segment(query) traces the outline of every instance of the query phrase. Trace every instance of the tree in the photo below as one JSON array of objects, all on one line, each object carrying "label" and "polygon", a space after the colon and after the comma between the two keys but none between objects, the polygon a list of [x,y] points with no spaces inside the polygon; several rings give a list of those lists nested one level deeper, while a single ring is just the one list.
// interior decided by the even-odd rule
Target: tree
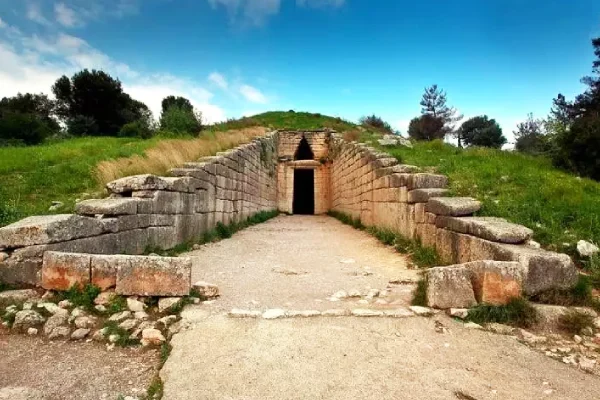
[{"label": "tree", "polygon": [[176,106],[184,110],[189,110],[187,111],[193,112],[194,109],[190,101],[186,98],[178,96],[172,96],[172,95],[164,98],[161,103],[162,109],[162,113],[163,113],[173,106]]},{"label": "tree", "polygon": [[[446,92],[438,88],[438,84],[435,84],[430,87],[425,88],[425,92],[420,103],[422,115],[429,115],[435,118],[440,118],[443,122],[440,134],[444,133],[443,137],[454,130],[454,124],[462,119],[463,115],[457,115],[456,109],[447,105],[447,96]],[[459,146],[461,146],[461,139],[459,136]]]},{"label": "tree", "polygon": [[0,100],[0,140],[5,143],[20,143],[29,145],[40,143],[48,136],[59,131],[60,127],[58,123],[53,117],[54,107],[54,102],[45,95],[41,94],[19,94],[13,97],[5,97]]},{"label": "tree", "polygon": [[201,114],[194,111],[193,106],[191,109],[185,105],[181,106],[175,103],[168,107],[165,111],[162,112],[160,120],[160,129],[176,133],[197,134],[202,130],[201,118]]},{"label": "tree", "polygon": [[[70,80],[67,76],[60,77],[53,86],[52,90],[57,100],[57,112],[66,122],[70,132],[77,135],[85,134],[94,135],[116,135],[124,124],[148,117],[149,110],[146,105],[133,99],[123,91],[121,82],[102,71],[90,70],[85,69],[73,75]],[[94,127],[89,129],[81,129],[82,121],[85,121],[85,126]]]},{"label": "tree", "polygon": [[359,121],[361,125],[386,133],[393,134],[394,132],[390,124],[386,122],[379,117],[373,114],[374,115],[363,117]]},{"label": "tree", "polygon": [[408,132],[409,137],[418,140],[427,140],[427,141],[444,138],[446,134],[444,130],[444,122],[442,118],[433,116],[428,114],[423,114],[425,115],[412,119],[409,125]]},{"label": "tree", "polygon": [[530,112],[526,121],[522,122],[517,125],[517,130],[513,132],[516,140],[515,145],[516,150],[522,152],[532,154],[542,154],[546,152],[548,143],[547,139],[546,139],[542,121],[534,119],[532,114]]},{"label": "tree", "polygon": [[468,146],[478,146],[496,148],[500,149],[507,141],[506,137],[503,135],[502,130],[497,122],[493,119],[489,119],[487,115],[472,118],[464,122],[458,131],[459,134],[462,139],[464,144]]}]

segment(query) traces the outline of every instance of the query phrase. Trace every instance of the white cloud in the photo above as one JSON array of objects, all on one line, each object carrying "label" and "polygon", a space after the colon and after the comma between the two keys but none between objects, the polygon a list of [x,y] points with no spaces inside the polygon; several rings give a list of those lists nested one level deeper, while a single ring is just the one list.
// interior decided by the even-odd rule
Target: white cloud
[{"label": "white cloud", "polygon": [[4,28],[8,26],[6,24],[0,17],[0,28]]},{"label": "white cloud", "polygon": [[114,60],[107,55],[91,46],[83,39],[62,33],[49,38],[22,35],[17,29],[18,34],[11,38],[10,43],[0,38],[0,83],[0,98],[26,92],[51,94],[51,87],[61,75],[69,76],[83,68],[101,69],[121,79],[124,89],[134,98],[147,104],[157,118],[160,114],[162,99],[169,95],[182,96],[188,98],[196,108],[203,113],[204,121],[210,123],[224,120],[227,116],[224,110],[210,101],[214,95],[192,80],[165,74],[145,74],[133,70],[126,64]]},{"label": "white cloud", "polygon": [[214,72],[209,75],[208,80],[219,87],[220,88],[224,90],[228,90],[228,83],[225,77],[221,74],[217,72]]},{"label": "white cloud", "polygon": [[54,7],[55,16],[57,21],[62,25],[69,28],[74,27],[79,25],[81,23],[77,19],[76,13],[73,9],[68,7],[65,3],[57,3]]},{"label": "white cloud", "polygon": [[240,94],[247,100],[254,103],[265,104],[268,102],[267,97],[259,90],[249,85],[242,85],[239,89]]},{"label": "white cloud", "polygon": [[27,4],[26,13],[26,17],[30,20],[42,25],[49,26],[53,24],[45,17],[44,17],[39,4],[31,2]]},{"label": "white cloud", "polygon": [[215,9],[222,5],[227,11],[232,23],[236,23],[242,20],[242,23],[257,26],[262,26],[270,16],[275,15],[279,12],[281,0],[208,0],[209,4]]}]

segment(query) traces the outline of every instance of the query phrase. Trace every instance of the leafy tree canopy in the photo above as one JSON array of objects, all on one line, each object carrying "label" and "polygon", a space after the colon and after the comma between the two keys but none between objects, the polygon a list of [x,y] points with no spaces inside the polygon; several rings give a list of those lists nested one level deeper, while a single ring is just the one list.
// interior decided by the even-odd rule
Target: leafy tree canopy
[{"label": "leafy tree canopy", "polygon": [[503,135],[502,130],[497,122],[493,119],[489,119],[487,115],[474,117],[468,120],[463,123],[459,130],[460,135],[464,144],[468,146],[478,146],[496,148],[501,148],[507,141],[506,137]]},{"label": "leafy tree canopy", "polygon": [[444,122],[442,118],[427,114],[423,114],[425,115],[412,119],[409,125],[408,132],[409,137],[418,140],[426,140],[428,141],[438,139],[442,139],[445,137],[446,133],[444,129]]}]

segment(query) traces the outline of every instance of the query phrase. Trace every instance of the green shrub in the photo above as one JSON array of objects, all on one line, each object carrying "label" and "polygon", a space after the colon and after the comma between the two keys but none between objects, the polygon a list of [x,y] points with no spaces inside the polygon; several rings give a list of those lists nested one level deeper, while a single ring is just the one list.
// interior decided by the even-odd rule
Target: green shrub
[{"label": "green shrub", "polygon": [[93,117],[81,115],[78,115],[74,117],[67,120],[67,129],[69,134],[76,137],[85,136],[97,136],[101,134],[97,123]]},{"label": "green shrub", "polygon": [[163,130],[183,134],[191,134],[198,135],[202,128],[201,121],[201,116],[186,107],[181,107],[176,105],[172,105],[163,112],[160,119],[160,128]]},{"label": "green shrub", "polygon": [[41,143],[46,138],[55,132],[49,124],[34,114],[3,111],[0,115],[0,142],[16,144],[21,143],[27,145],[33,145]]},{"label": "green shrub", "polygon": [[486,304],[481,304],[469,310],[467,320],[480,324],[485,323],[497,323],[508,324],[526,328],[531,326],[538,322],[539,318],[537,311],[526,299],[520,298],[513,298],[508,304],[499,306]]},{"label": "green shrub", "polygon": [[532,301],[545,304],[550,304],[566,306],[584,306],[591,307],[599,311],[600,311],[600,302],[593,297],[593,287],[596,279],[594,275],[588,276],[580,274],[577,283],[571,289],[561,290],[555,289],[546,291],[531,297]]},{"label": "green shrub", "polygon": [[95,306],[94,299],[101,293],[101,289],[95,285],[87,284],[82,288],[77,285],[74,285],[66,291],[57,293],[57,297],[53,300],[59,301],[62,300],[66,300],[70,301],[73,306],[78,307],[82,307],[89,311],[93,311]]},{"label": "green shrub", "polygon": [[369,128],[385,133],[393,134],[394,132],[390,124],[386,122],[381,118],[373,114],[374,115],[363,117],[359,120],[360,124],[367,128]]},{"label": "green shrub", "polygon": [[215,229],[218,237],[222,239],[224,239],[231,238],[232,234],[230,227],[226,225],[221,222],[218,222]]},{"label": "green shrub", "polygon": [[555,165],[572,170],[584,176],[600,181],[600,117],[590,116],[576,119],[570,129],[562,133],[557,136],[557,150],[553,160]]},{"label": "green shrub", "polygon": [[141,120],[136,120],[138,121],[131,122],[124,125],[119,132],[119,137],[135,137],[144,139],[148,139],[153,136],[153,132],[147,121]]},{"label": "green shrub", "polygon": [[18,220],[22,217],[22,214],[16,206],[7,202],[0,200],[0,226],[3,226],[9,224]]}]

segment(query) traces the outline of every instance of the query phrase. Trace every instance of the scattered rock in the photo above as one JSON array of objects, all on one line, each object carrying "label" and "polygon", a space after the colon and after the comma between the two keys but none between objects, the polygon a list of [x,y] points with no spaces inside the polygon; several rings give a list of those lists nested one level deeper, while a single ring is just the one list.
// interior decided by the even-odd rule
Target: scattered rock
[{"label": "scattered rock", "polygon": [[96,325],[97,321],[95,317],[87,316],[82,316],[75,318],[74,323],[77,328],[83,329],[92,328]]},{"label": "scattered rock", "polygon": [[361,292],[357,289],[352,289],[348,291],[347,296],[347,297],[352,298],[358,298],[362,297],[362,296]]},{"label": "scattered rock", "polygon": [[366,297],[366,299],[370,300],[374,298],[379,296],[380,292],[380,290],[378,289],[370,289],[365,297]]},{"label": "scattered rock", "polygon": [[6,260],[6,258],[7,260],[9,256],[8,254],[4,252],[0,252],[0,262],[2,262]]},{"label": "scattered rock", "polygon": [[149,315],[144,311],[138,311],[134,313],[134,318],[138,320],[143,320],[141,321],[147,320],[149,319]]},{"label": "scattered rock", "polygon": [[[128,309],[132,312],[135,312],[144,311],[146,307],[146,305],[142,302],[136,299],[130,297],[125,301],[127,301],[127,305]],[[160,305],[160,300],[159,303]]]},{"label": "scattered rock", "polygon": [[539,249],[541,248],[541,244],[535,241],[530,239],[526,243],[527,246],[535,249]]},{"label": "scattered rock", "polygon": [[330,298],[331,299],[335,299],[339,300],[348,298],[349,296],[347,292],[343,290],[342,290],[333,294]]},{"label": "scattered rock", "polygon": [[414,316],[414,313],[405,308],[397,308],[399,309],[389,310],[384,310],[384,315],[388,317],[397,318],[401,318]]},{"label": "scattered rock", "polygon": [[94,307],[98,312],[103,313],[104,313],[108,310],[107,309],[104,305],[97,305]]},{"label": "scattered rock", "polygon": [[219,289],[217,285],[208,282],[202,281],[198,281],[193,285],[193,289],[194,289],[202,296],[207,298],[211,298],[219,296]]},{"label": "scattered rock", "polygon": [[262,318],[267,319],[275,319],[282,318],[286,316],[286,314],[285,310],[281,309],[268,309],[262,314]]},{"label": "scattered rock", "polygon": [[36,328],[28,328],[27,333],[30,336],[34,336],[38,334],[38,329]]},{"label": "scattered rock", "polygon": [[44,335],[50,336],[55,329],[61,326],[68,324],[69,315],[68,310],[60,309],[60,311],[50,317],[46,322],[44,326]]},{"label": "scattered rock", "polygon": [[23,310],[16,313],[14,322],[12,328],[16,331],[27,331],[29,328],[38,326],[44,323],[45,320],[44,317],[37,312],[32,310]]},{"label": "scattered rock", "polygon": [[484,327],[476,323],[472,322],[468,322],[463,325],[463,327],[469,329],[478,329],[482,330],[483,328]]},{"label": "scattered rock", "polygon": [[119,327],[120,328],[125,330],[129,332],[130,331],[131,331],[137,327],[139,323],[139,320],[133,319],[128,319],[124,321],[123,321],[118,325]]},{"label": "scattered rock", "polygon": [[103,292],[98,295],[94,300],[95,305],[101,305],[105,306],[110,303],[110,302],[113,298],[115,295],[115,293],[111,291],[106,291],[108,292]]},{"label": "scattered rock", "polygon": [[592,243],[588,242],[584,240],[580,240],[577,244],[577,250],[580,256],[585,257],[590,257],[600,252],[600,248]]},{"label": "scattered rock", "polygon": [[512,335],[515,330],[516,329],[510,326],[498,323],[490,323],[486,325],[487,330],[488,330],[495,333],[505,335]]},{"label": "scattered rock", "polygon": [[159,345],[166,341],[165,337],[162,334],[159,330],[155,329],[144,329],[142,332],[142,337],[141,342],[143,346]]},{"label": "scattered rock", "polygon": [[169,315],[161,318],[157,320],[157,323],[161,324],[166,328],[167,328],[173,323],[177,320],[177,316],[173,315]]},{"label": "scattered rock", "polygon": [[229,317],[236,318],[256,318],[262,316],[262,311],[252,310],[232,309],[228,314]]},{"label": "scattered rock", "polygon": [[548,339],[547,337],[543,336],[538,336],[531,333],[523,329],[518,329],[516,332],[519,338],[525,342],[529,344],[533,344],[546,343]]},{"label": "scattered rock", "polygon": [[158,311],[161,313],[166,311],[170,309],[179,303],[182,299],[181,297],[167,297],[163,298],[160,298],[158,302]]},{"label": "scattered rock", "polygon": [[582,329],[581,332],[582,335],[590,337],[594,336],[594,332],[592,327],[586,327]]},{"label": "scattered rock", "polygon": [[322,312],[321,313],[322,316],[333,317],[335,317],[346,316],[350,314],[349,310],[343,309],[330,309]]},{"label": "scattered rock", "polygon": [[367,317],[384,316],[383,311],[367,309],[355,309],[351,310],[351,315],[359,317]]},{"label": "scattered rock", "polygon": [[94,341],[101,342],[105,340],[105,331],[102,329],[95,331],[94,334],[92,336],[92,340]]},{"label": "scattered rock", "polygon": [[315,310],[305,310],[301,311],[288,311],[287,314],[288,317],[311,317],[320,316],[322,312]]},{"label": "scattered rock", "polygon": [[59,326],[52,330],[52,332],[48,335],[48,339],[52,340],[64,338],[68,338],[70,333],[70,328],[67,326]]},{"label": "scattered rock", "polygon": [[72,305],[71,301],[67,300],[63,300],[59,302],[58,305],[60,308],[67,309],[71,307],[72,307]]},{"label": "scattered rock", "polygon": [[84,328],[78,328],[80,329],[76,329],[71,335],[71,339],[74,340],[81,340],[85,338],[90,332],[90,329]]},{"label": "scattered rock", "polygon": [[130,311],[123,311],[112,315],[109,319],[109,321],[120,322],[124,321],[125,320],[131,318],[132,314]]},{"label": "scattered rock", "polygon": [[87,313],[83,308],[79,307],[77,307],[71,311],[71,317],[75,318],[88,315],[87,314]]},{"label": "scattered rock", "polygon": [[277,266],[272,269],[273,272],[285,275],[303,275],[308,273],[304,271],[298,271],[290,269],[288,269]]},{"label": "scattered rock", "polygon": [[409,306],[409,309],[415,314],[419,316],[430,316],[434,314],[434,312],[431,308],[419,306]]},{"label": "scattered rock", "polygon": [[203,246],[199,244],[195,244],[192,246],[192,250],[200,250],[202,247]]},{"label": "scattered rock", "polygon": [[574,335],[573,338],[574,342],[578,344],[581,344],[583,341],[582,337],[578,335]]},{"label": "scattered rock", "polygon": [[597,363],[597,361],[583,356],[580,356],[578,364],[580,369],[581,369],[586,372],[593,372],[595,367]]},{"label": "scattered rock", "polygon": [[448,315],[449,315],[453,317],[463,319],[467,318],[469,310],[465,308],[451,308],[447,310]]},{"label": "scattered rock", "polygon": [[40,308],[43,308],[47,311],[52,314],[56,314],[58,312],[62,311],[63,309],[61,308],[56,304],[48,302],[44,302],[46,303],[38,303],[38,305],[36,305]]},{"label": "scattered rock", "polygon": [[121,337],[117,334],[110,334],[108,338],[109,343],[116,343],[120,338]]},{"label": "scattered rock", "polygon": [[61,209],[64,205],[64,203],[60,201],[52,201],[51,205],[48,209],[48,211],[52,212]]}]

